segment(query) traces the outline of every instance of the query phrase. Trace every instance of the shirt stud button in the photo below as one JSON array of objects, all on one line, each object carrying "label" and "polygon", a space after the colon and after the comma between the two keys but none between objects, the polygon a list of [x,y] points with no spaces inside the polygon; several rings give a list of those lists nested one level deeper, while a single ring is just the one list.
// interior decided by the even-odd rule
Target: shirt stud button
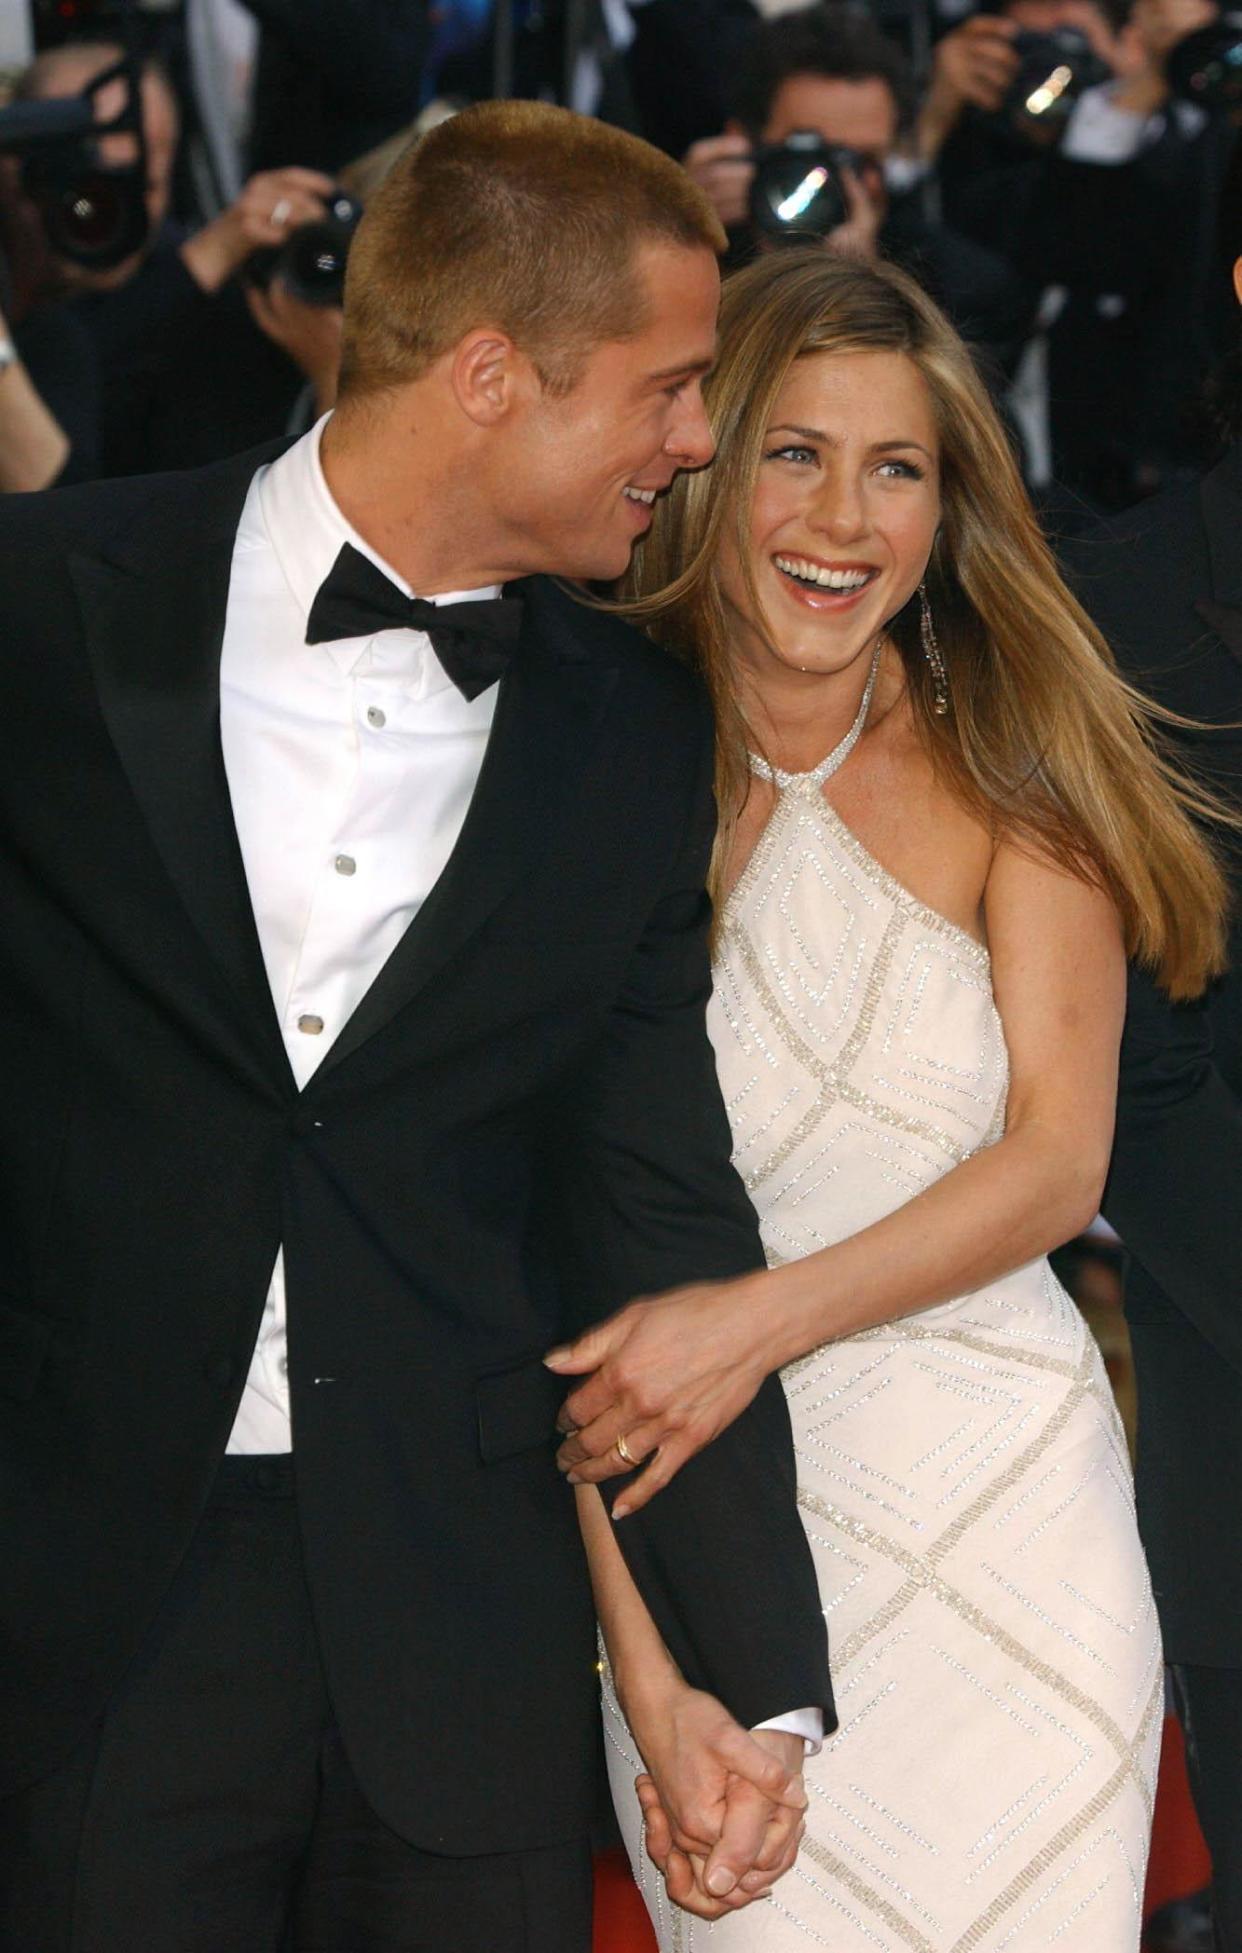
[{"label": "shirt stud button", "polygon": [[297,1020],[297,1027],[300,1032],[309,1035],[320,1035],[324,1028],[324,1020],[318,1015],[306,1013],[299,1016]]},{"label": "shirt stud button", "polygon": [[334,860],[335,871],[340,875],[346,877],[353,876],[356,871],[356,859],[346,854],[338,854]]},{"label": "shirt stud button", "polygon": [[383,710],[371,705],[366,712],[366,718],[369,725],[376,729],[383,728],[386,723],[386,715]]}]

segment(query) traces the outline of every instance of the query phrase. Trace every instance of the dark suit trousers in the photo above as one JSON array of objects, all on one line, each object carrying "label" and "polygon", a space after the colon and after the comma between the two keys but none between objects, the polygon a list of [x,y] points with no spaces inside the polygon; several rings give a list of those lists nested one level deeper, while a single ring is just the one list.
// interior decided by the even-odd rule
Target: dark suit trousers
[{"label": "dark suit trousers", "polygon": [[323,1683],[300,1550],[290,1459],[226,1459],[208,1510],[146,1646],[91,1740],[48,1780],[0,1805],[0,1953],[407,1953],[585,1953],[590,1944],[591,1876],[587,1838],[538,1852],[450,1859],[421,1851],[391,1832],[369,1808],[350,1770]]},{"label": "dark suit trousers", "polygon": [[1172,1670],[1178,1709],[1186,1736],[1188,1769],[1196,1809],[1213,1864],[1213,1915],[1218,1953],[1242,1953],[1242,1668],[1177,1665]]}]

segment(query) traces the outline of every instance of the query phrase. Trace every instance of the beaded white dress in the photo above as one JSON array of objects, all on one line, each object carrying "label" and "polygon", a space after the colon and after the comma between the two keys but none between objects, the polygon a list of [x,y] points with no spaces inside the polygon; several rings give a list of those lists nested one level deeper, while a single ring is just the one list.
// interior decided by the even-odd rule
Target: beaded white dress
[{"label": "beaded white dress", "polygon": [[[814,1552],[830,1637],[840,1728],[808,1764],[809,1824],[798,1862],[769,1899],[712,1926],[672,1909],[644,1852],[633,1780],[642,1763],[606,1682],[605,1729],[614,1800],[663,1953],[943,1953],[1127,1953],[1136,1947],[1161,1723],[1162,1659],[1149,1581],[1135,1526],[1129,1461],[1100,1356],[1076,1309],[1041,1259],[971,1295],[818,1349],[783,1372],[797,1451],[800,1508]],[[790,780],[725,915],[710,1022],[740,1170],[756,1206],[770,1263],[797,1258],[874,1223],[1003,1132],[1008,1058],[984,948],[896,884],[839,820],[811,774]]]}]

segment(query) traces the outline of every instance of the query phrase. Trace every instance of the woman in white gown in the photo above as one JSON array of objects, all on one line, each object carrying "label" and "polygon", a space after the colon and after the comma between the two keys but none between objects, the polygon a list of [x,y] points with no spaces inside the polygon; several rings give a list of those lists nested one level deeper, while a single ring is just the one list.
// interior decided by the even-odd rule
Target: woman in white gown
[{"label": "woman in white gown", "polygon": [[1038,1946],[1111,1953],[1136,1948],[1161,1723],[1162,1659],[1123,1439],[1097,1348],[1043,1256],[1094,1215],[1109,1154],[1127,950],[1153,963],[1175,995],[1198,991],[1220,958],[1220,881],[1185,811],[1203,803],[1153,753],[1142,714],[1054,572],[995,417],[958,340],[910,281],[813,252],[777,255],[727,286],[719,364],[706,393],[720,448],[715,470],[675,488],[636,573],[652,628],[706,669],[721,713],[718,958],[709,1021],[740,1168],[759,1215],[770,1269],[748,1284],[695,1288],[626,1309],[561,1366],[592,1377],[569,1403],[582,1428],[563,1456],[583,1484],[658,1452],[624,1497],[647,1497],[780,1366],[794,1426],[799,1494],[829,1624],[840,1727],[805,1764],[809,1806],[798,1863],[758,1905],[762,1872],[720,1905],[696,1891],[696,1915],[673,1906],[642,1848],[641,1772],[651,1848],[685,1880],[695,1841],[670,1854],[667,1812],[678,1806],[666,1711],[635,1686],[650,1629],[607,1531],[584,1509],[614,1670],[639,1741],[605,1678],[605,1736],[618,1814],[665,1953],[1024,1953]]}]

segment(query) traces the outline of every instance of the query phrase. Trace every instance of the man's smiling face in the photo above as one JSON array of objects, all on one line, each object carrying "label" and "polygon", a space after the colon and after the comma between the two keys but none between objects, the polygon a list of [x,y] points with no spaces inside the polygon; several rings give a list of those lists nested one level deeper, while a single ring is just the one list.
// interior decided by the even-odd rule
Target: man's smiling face
[{"label": "man's smiling face", "polygon": [[701,382],[714,356],[720,273],[710,250],[653,242],[639,249],[636,281],[644,299],[640,329],[629,339],[601,343],[588,354],[573,389],[559,396],[543,388],[505,430],[504,453],[493,453],[493,482],[509,533],[520,538],[524,568],[584,581],[613,579],[625,571],[634,542],[650,526],[652,503],[681,469],[703,467],[715,450],[702,403]]}]

